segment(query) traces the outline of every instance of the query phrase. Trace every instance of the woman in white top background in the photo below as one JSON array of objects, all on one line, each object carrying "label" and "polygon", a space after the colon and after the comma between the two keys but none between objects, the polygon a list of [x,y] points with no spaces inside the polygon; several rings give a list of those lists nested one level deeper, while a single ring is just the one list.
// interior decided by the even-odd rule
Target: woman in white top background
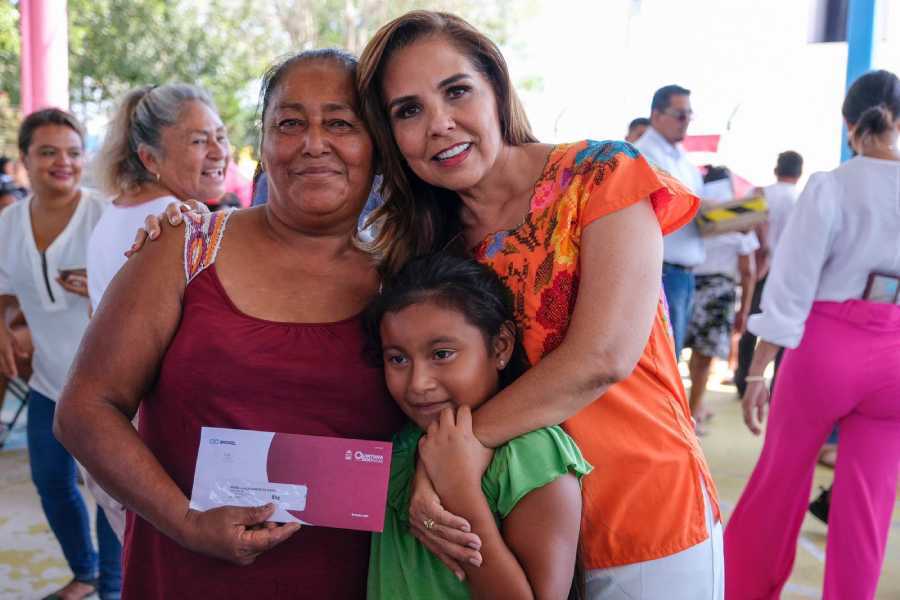
[{"label": "woman in white top background", "polygon": [[[32,478],[49,525],[60,544],[74,579],[50,598],[79,599],[99,591],[101,599],[119,597],[121,575],[121,547],[102,510],[96,513],[99,557],[92,541],[87,507],[76,485],[76,462],[53,435],[52,426],[56,405],[67,373],[88,322],[89,310],[84,271],[88,239],[107,202],[81,187],[84,150],[82,128],[73,115],[57,109],[43,109],[26,117],[19,128],[18,146],[32,185],[33,195],[5,209],[0,216],[0,316],[17,301],[28,323],[34,348],[27,406],[27,439]],[[19,375],[16,360],[23,350],[4,320],[0,318],[0,371],[9,378]]]},{"label": "woman in white top background", "polygon": [[[817,453],[836,423],[840,427],[841,437],[829,517],[824,590],[824,599],[863,599],[875,596],[894,505],[900,462],[900,313],[895,286],[900,275],[900,152],[896,146],[900,129],[900,81],[892,72],[874,71],[859,78],[848,91],[842,110],[856,156],[831,172],[812,175],[779,242],[762,300],[762,312],[749,318],[749,329],[759,336],[743,400],[745,422],[752,432],[759,435],[770,401],[762,373],[782,346],[786,348],[774,389],[765,440],[760,459],[725,529],[726,595],[730,600],[776,598],[790,575],[800,526],[808,503]],[[871,274],[883,274],[875,282],[883,293],[873,297],[868,286]]]},{"label": "woman in white top background", "polygon": [[195,85],[174,83],[160,86],[146,86],[132,90],[125,95],[111,123],[95,164],[95,172],[103,191],[114,199],[99,221],[90,240],[88,251],[88,287],[92,305],[96,308],[111,280],[125,262],[124,252],[131,247],[135,230],[142,227],[147,216],[162,213],[169,203],[189,199],[204,201],[219,198],[225,193],[225,176],[230,154],[225,128],[208,93]]}]

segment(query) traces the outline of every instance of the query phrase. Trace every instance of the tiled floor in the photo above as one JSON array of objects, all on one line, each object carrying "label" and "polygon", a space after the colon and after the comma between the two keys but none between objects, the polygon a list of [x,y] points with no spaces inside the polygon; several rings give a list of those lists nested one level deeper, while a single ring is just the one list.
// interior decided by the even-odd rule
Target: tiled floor
[{"label": "tiled floor", "polygon": [[[0,452],[0,600],[39,598],[67,581],[71,576],[62,558],[60,550],[46,524],[30,479],[26,452],[21,447],[22,441],[20,433],[10,444],[19,448]],[[750,435],[742,424],[739,403],[733,400],[733,388],[712,385],[707,396],[710,406],[716,413],[702,442],[719,490],[726,519],[744,486],[761,447],[761,439]],[[782,598],[793,600],[819,598],[822,580],[826,527],[808,515],[804,523],[793,574]],[[878,593],[879,600],[900,599],[900,572],[896,567],[900,562],[900,511],[897,511]],[[826,485],[831,481],[832,471],[820,467],[816,474],[816,485]],[[14,407],[5,406],[4,417]]]}]

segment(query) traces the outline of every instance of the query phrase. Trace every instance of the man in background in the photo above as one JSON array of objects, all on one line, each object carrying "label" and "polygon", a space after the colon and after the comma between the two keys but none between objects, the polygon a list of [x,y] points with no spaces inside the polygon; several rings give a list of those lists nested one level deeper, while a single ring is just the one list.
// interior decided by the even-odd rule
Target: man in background
[{"label": "man in background", "polygon": [[[768,221],[757,228],[756,232],[760,245],[756,253],[757,279],[750,307],[750,315],[760,313],[760,302],[771,259],[781,234],[796,203],[799,192],[797,184],[802,174],[803,158],[798,152],[788,150],[779,154],[774,172],[776,182],[760,190],[767,201],[769,213]],[[745,330],[742,335],[738,348],[738,364],[733,378],[740,398],[746,389],[746,378],[757,340],[756,336]]]},{"label": "man in background", "polygon": [[632,144],[633,144],[642,137],[651,123],[649,118],[639,117],[632,120],[629,124],[627,134],[624,140]]},{"label": "man in background", "polygon": [[[650,125],[644,134],[633,145],[653,163],[668,172],[700,197],[703,187],[703,182],[700,172],[688,159],[682,144],[693,115],[690,100],[690,90],[677,85],[667,85],[656,91],[652,99]],[[696,222],[692,222],[664,238],[663,285],[668,303],[670,320],[674,336],[676,356],[680,356],[692,310],[695,285],[693,269],[705,261],[705,250]]]}]

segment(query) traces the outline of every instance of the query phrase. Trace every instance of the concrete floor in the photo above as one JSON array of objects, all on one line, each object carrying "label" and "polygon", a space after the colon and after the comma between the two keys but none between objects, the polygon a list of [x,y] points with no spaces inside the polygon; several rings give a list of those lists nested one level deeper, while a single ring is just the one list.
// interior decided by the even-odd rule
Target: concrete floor
[{"label": "concrete floor", "polygon": [[[716,415],[709,423],[709,432],[701,441],[719,492],[722,512],[726,522],[750,475],[762,446],[762,436],[754,437],[743,424],[740,403],[736,401],[735,387],[709,384],[705,400]],[[783,600],[820,598],[824,573],[826,526],[807,513],[802,527],[793,571],[788,584],[782,595]],[[879,600],[900,600],[900,572],[897,568],[900,560],[900,503],[895,506],[894,518],[877,596]],[[818,486],[828,486],[833,478],[833,470],[819,466],[816,470],[811,498],[818,495]]]},{"label": "concrete floor", "polygon": [[[0,451],[0,600],[40,598],[68,581],[71,576],[62,557],[61,552],[45,521],[29,475],[27,454],[23,447],[22,433],[17,433],[10,444],[13,448]],[[720,494],[723,515],[727,518],[740,494],[754,465],[763,441],[751,435],[743,426],[739,403],[734,400],[734,388],[710,384],[707,396],[708,405],[716,414],[702,443]],[[792,577],[782,598],[786,600],[819,598],[823,575],[826,527],[808,515],[803,525]],[[884,600],[900,598],[900,534],[900,511],[896,511],[877,599]],[[816,486],[829,484],[834,472],[820,466],[815,474]],[[4,410],[4,421],[15,407],[14,402],[8,402]]]}]

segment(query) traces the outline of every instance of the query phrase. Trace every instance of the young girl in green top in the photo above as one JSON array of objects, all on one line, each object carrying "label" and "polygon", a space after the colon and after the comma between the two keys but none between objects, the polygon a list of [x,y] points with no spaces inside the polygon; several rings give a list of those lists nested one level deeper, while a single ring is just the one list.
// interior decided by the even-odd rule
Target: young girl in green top
[{"label": "young girl in green top", "polygon": [[[580,478],[591,470],[572,439],[558,427],[545,428],[523,435],[492,451],[481,444],[472,432],[471,413],[525,369],[524,353],[519,345],[508,292],[494,272],[473,261],[446,255],[435,255],[411,261],[373,302],[368,315],[369,334],[381,353],[389,392],[411,421],[394,439],[388,500],[383,533],[373,535],[368,580],[368,598],[389,600],[436,598],[568,598],[576,568],[581,511]],[[448,511],[466,518],[481,541],[481,564],[464,564],[466,579],[464,583],[409,532],[408,523],[409,497],[418,454]]]}]

